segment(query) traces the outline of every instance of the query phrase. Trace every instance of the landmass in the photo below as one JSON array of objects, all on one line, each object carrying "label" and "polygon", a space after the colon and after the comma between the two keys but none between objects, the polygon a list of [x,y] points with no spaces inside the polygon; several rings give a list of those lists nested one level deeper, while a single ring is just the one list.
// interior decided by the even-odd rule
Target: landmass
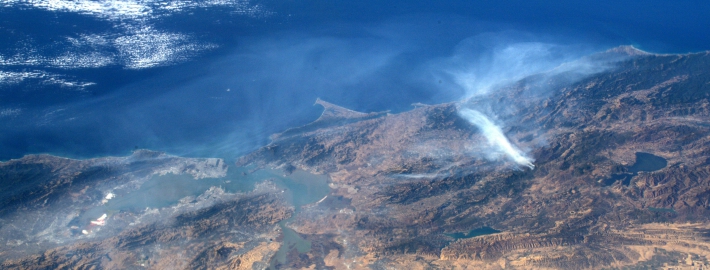
[{"label": "landmass", "polygon": [[[327,247],[336,244],[346,247],[344,251],[321,249],[308,254],[312,261],[289,266],[299,268],[320,260],[335,268],[537,268],[605,268],[663,266],[694,267],[707,266],[710,254],[708,212],[710,164],[710,102],[710,75],[706,67],[710,62],[708,53],[681,55],[650,55],[627,46],[604,53],[629,56],[614,68],[570,85],[563,85],[565,77],[532,78],[490,95],[470,102],[507,119],[506,135],[520,147],[528,149],[535,160],[533,169],[487,159],[476,153],[485,152],[485,139],[476,128],[458,117],[458,103],[418,106],[410,111],[303,133],[274,141],[262,149],[242,158],[239,163],[273,167],[294,167],[331,176],[333,205],[321,204],[301,212],[289,226]],[[665,166],[648,171],[638,171],[628,180],[608,181],[616,174],[627,174],[635,165],[640,153],[664,160]],[[471,231],[479,228],[493,228],[499,233],[456,239],[446,234]],[[539,85],[562,86],[540,96]],[[346,110],[329,104],[325,110]]]},{"label": "landmass", "polygon": [[[72,222],[113,194],[129,194],[158,174],[189,175],[195,181],[224,177],[234,168],[219,159],[189,159],[143,150],[128,157],[75,160],[37,154],[0,163],[0,176],[3,180],[0,192],[0,257],[4,269],[110,268],[349,269],[614,269],[649,268],[704,269],[710,265],[710,52],[668,56],[646,53],[631,47],[620,47],[581,60],[610,65],[602,71],[582,77],[573,69],[532,76],[496,91],[461,102],[431,105],[417,104],[411,111],[393,114],[388,112],[360,113],[318,99],[325,112],[316,122],[274,135],[271,143],[237,160],[236,168],[249,168],[244,174],[265,170],[280,170],[285,176],[302,171],[327,176],[328,194],[297,205],[274,179],[263,179],[248,190],[233,193],[216,186],[171,205],[145,209],[129,209],[90,217],[107,223],[98,227]],[[461,117],[459,110],[470,107],[489,115],[510,142],[529,156],[533,166],[523,166],[494,152],[482,130]],[[285,238],[302,240],[300,248]]]}]

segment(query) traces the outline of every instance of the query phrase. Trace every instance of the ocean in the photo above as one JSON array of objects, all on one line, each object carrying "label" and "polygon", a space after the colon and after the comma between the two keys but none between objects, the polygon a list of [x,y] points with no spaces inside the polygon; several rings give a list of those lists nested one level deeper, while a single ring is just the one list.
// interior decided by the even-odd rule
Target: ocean
[{"label": "ocean", "polygon": [[322,111],[312,103],[318,98],[361,112],[388,111],[394,113],[409,110],[413,103],[437,103],[457,101],[471,91],[457,74],[466,73],[477,83],[533,74],[579,57],[621,45],[630,45],[653,53],[684,53],[710,50],[710,2],[704,1],[505,1],[320,1],[217,1],[213,4],[188,4],[178,1],[143,1],[131,6],[128,1],[102,1],[103,7],[94,1],[19,2],[7,1],[0,2],[0,161],[20,157],[27,154],[47,153],[77,158],[130,154],[132,150],[145,148],[188,157],[216,156],[230,160],[269,143],[269,135],[313,121]]}]

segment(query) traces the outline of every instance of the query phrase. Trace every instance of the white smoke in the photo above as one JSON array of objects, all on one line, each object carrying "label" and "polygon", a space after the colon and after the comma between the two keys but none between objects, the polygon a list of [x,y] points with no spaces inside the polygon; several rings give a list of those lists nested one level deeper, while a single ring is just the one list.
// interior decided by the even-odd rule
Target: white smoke
[{"label": "white smoke", "polygon": [[500,152],[516,163],[534,169],[533,161],[534,160],[524,155],[524,153],[511,143],[504,134],[500,128],[491,121],[483,114],[478,111],[466,108],[460,108],[457,113],[463,118],[480,129],[480,131],[488,141],[491,147]]},{"label": "white smoke", "polygon": [[[445,91],[458,93],[461,106],[458,110],[458,115],[480,129],[481,134],[485,136],[490,146],[490,153],[485,153],[484,158],[495,160],[503,158],[534,170],[533,159],[511,142],[502,131],[502,125],[509,124],[517,118],[519,109],[550,96],[563,84],[570,84],[588,76],[612,68],[614,59],[582,57],[598,50],[585,45],[561,44],[554,42],[536,41],[537,37],[517,32],[502,32],[500,33],[486,33],[469,38],[461,42],[452,56],[433,62],[429,68],[432,72],[430,79],[437,82],[436,86]],[[514,99],[500,98],[506,94],[499,91],[507,91],[513,88],[517,91]],[[523,84],[511,88],[518,83]]]},{"label": "white smoke", "polygon": [[451,70],[449,71],[456,83],[462,87],[466,94],[466,99],[487,94],[502,86],[515,82],[531,75],[555,68],[557,65],[571,59],[556,54],[556,50],[560,50],[561,46],[553,44],[537,42],[520,42],[511,44],[497,45],[493,47],[490,52],[472,56],[462,57],[457,61],[466,61],[463,63],[477,63],[473,65],[468,64],[463,70]]}]

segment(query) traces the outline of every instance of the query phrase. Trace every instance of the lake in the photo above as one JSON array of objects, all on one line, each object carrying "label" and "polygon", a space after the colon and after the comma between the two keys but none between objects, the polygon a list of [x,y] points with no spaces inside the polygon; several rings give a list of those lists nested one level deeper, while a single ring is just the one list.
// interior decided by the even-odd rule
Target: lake
[{"label": "lake", "polygon": [[660,170],[667,166],[667,160],[659,156],[654,155],[649,153],[641,152],[635,152],[636,160],[634,164],[627,167],[627,173],[612,174],[608,179],[604,179],[602,183],[606,186],[610,186],[620,180],[622,185],[628,186],[630,183],[632,178],[638,175],[639,172],[650,172]]},{"label": "lake", "polygon": [[496,230],[490,227],[482,227],[480,228],[473,229],[467,232],[445,233],[445,235],[453,238],[457,240],[459,239],[463,239],[475,237],[485,235],[499,233],[503,231]]}]

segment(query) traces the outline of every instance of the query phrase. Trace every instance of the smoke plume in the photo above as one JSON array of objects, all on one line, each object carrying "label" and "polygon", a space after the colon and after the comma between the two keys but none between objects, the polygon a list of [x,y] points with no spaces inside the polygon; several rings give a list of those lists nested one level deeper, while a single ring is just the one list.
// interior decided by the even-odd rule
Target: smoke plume
[{"label": "smoke plume", "polygon": [[525,154],[510,142],[503,133],[502,130],[491,121],[483,114],[478,111],[467,108],[460,108],[458,112],[460,116],[479,129],[480,131],[487,140],[490,146],[502,153],[509,159],[520,165],[529,167],[529,168],[534,169],[533,160],[525,155]]},{"label": "smoke plume", "polygon": [[[458,112],[459,116],[478,128],[479,132],[486,138],[490,147],[486,153],[469,153],[473,155],[492,160],[510,160],[516,164],[534,169],[534,159],[508,139],[503,131],[507,127],[514,126],[516,130],[536,130],[540,128],[533,122],[522,122],[520,111],[552,97],[562,88],[589,76],[612,68],[619,59],[614,57],[587,57],[598,49],[591,46],[563,43],[553,40],[541,40],[533,35],[517,32],[485,33],[465,39],[456,48],[452,56],[432,61],[428,68],[430,81],[439,81],[436,85],[440,90],[458,94],[460,105]],[[543,143],[546,138],[536,138],[536,143]],[[515,90],[515,94],[503,92]]]}]

